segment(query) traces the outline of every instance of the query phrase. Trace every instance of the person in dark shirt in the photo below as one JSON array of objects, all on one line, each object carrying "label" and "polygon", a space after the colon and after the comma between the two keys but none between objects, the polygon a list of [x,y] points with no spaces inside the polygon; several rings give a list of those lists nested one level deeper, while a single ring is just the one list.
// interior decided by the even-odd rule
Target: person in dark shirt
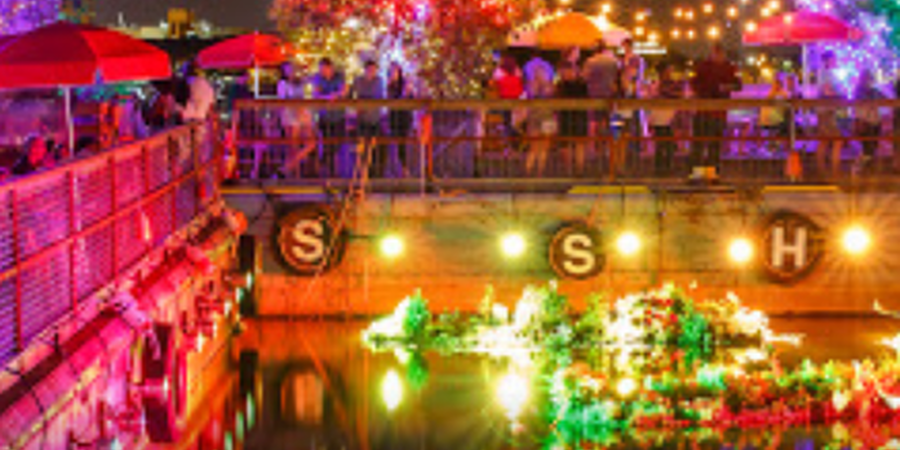
[{"label": "person in dark shirt", "polygon": [[[559,112],[559,135],[562,139],[563,152],[572,152],[570,156],[566,156],[566,162],[570,174],[576,176],[583,176],[585,165],[585,148],[589,125],[588,120],[588,110],[564,110]],[[560,76],[556,89],[557,98],[570,99],[588,99],[588,88],[586,83],[580,76],[577,65],[569,62],[565,62],[557,69]]]},{"label": "person in dark shirt", "polygon": [[[413,115],[411,110],[397,109],[391,109],[389,113],[389,127],[391,137],[397,139],[397,153],[402,177],[409,177],[409,172],[407,168],[407,148],[410,147],[408,141],[413,121]],[[387,89],[387,98],[393,100],[400,100],[412,98],[410,85],[405,76],[402,67],[396,62],[391,64],[389,71]]]},{"label": "person in dark shirt", "polygon": [[[731,93],[740,89],[740,84],[735,67],[727,58],[724,47],[719,43],[715,43],[708,59],[697,65],[695,77],[691,81],[691,87],[697,98],[702,99],[726,99],[730,98]],[[719,168],[722,144],[727,122],[727,111],[720,110],[708,111],[699,111],[695,114],[693,127],[695,140],[691,154],[691,167],[697,167],[703,166]]]},{"label": "person in dark shirt", "polygon": [[[343,140],[347,135],[345,113],[343,109],[324,109],[319,112],[319,123],[320,133],[324,142],[321,169],[333,176],[338,176],[338,167],[337,163]],[[338,100],[346,97],[347,91],[343,75],[337,72],[331,60],[323,57],[319,65],[319,73],[313,77],[314,98],[321,100]]]},{"label": "person in dark shirt", "polygon": [[35,136],[27,139],[23,148],[24,153],[17,161],[11,169],[12,174],[20,176],[34,173],[44,168],[52,166],[52,161],[49,157],[46,141],[40,137]]},{"label": "person in dark shirt", "polygon": [[[673,122],[678,111],[658,109],[651,111],[650,122],[653,134],[656,139],[654,153],[656,175],[662,176],[671,174],[674,163],[674,156],[677,146],[674,136]],[[665,62],[660,64],[657,70],[659,78],[652,90],[651,97],[662,99],[678,99],[684,96],[684,85],[673,78],[673,69],[671,65]]]}]

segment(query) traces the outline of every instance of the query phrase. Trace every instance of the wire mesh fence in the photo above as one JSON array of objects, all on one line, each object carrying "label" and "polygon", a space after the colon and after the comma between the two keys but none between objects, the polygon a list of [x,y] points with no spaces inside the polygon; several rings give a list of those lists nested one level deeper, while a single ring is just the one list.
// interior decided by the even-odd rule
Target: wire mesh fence
[{"label": "wire mesh fence", "polygon": [[205,125],[191,125],[167,131],[156,136],[42,173],[0,185],[0,364],[6,361],[76,308],[80,302],[97,292],[200,214],[204,199],[213,198],[218,185],[219,162],[215,152],[215,133]]}]

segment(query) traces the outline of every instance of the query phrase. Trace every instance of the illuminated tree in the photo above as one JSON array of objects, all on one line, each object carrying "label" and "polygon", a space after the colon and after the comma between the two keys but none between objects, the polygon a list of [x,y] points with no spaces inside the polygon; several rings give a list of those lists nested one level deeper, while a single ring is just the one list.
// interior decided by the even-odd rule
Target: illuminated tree
[{"label": "illuminated tree", "polygon": [[515,24],[528,19],[542,4],[536,0],[376,0],[369,2],[353,0],[274,0],[270,12],[280,31],[295,44],[299,55],[329,56],[348,65],[358,64],[358,57],[365,53],[386,63],[398,61],[417,74],[426,92],[433,97],[470,97],[478,94],[492,59],[492,51],[503,46],[508,32]]},{"label": "illuminated tree", "polygon": [[60,12],[61,0],[0,0],[0,35],[21,33],[55,21],[59,18]]},{"label": "illuminated tree", "polygon": [[861,70],[870,69],[882,83],[894,77],[898,67],[898,52],[900,41],[900,5],[897,0],[798,0],[798,8],[835,15],[863,31],[864,37],[860,41],[841,43],[826,43],[813,46],[814,53],[821,55],[825,50],[834,52],[839,65],[838,73],[844,84],[844,92],[851,93]]}]

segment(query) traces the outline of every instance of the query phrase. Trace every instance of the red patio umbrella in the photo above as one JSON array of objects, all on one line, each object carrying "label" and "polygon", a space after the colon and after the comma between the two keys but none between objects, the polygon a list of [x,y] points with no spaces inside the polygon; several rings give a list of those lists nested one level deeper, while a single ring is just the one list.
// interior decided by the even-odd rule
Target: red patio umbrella
[{"label": "red patio umbrella", "polygon": [[226,40],[208,47],[198,54],[198,65],[203,68],[210,69],[244,69],[258,67],[274,66],[283,63],[286,59],[285,44],[279,37],[255,32]]},{"label": "red patio umbrella", "polygon": [[0,35],[0,49],[1,49],[6,45],[10,43],[19,36],[15,35]]},{"label": "red patio umbrella", "polygon": [[790,46],[832,41],[844,41],[857,40],[863,38],[863,31],[848,24],[840,19],[830,15],[803,10],[789,12],[767,19],[759,24],[755,29],[744,34],[743,41],[745,45],[768,45],[772,46],[783,45]]},{"label": "red patio umbrella", "polygon": [[745,45],[775,46],[791,46],[798,45],[802,47],[802,62],[804,78],[804,85],[808,87],[808,58],[807,45],[815,43],[859,40],[864,37],[864,32],[836,17],[826,14],[803,10],[799,10],[774,16],[760,23],[755,30],[747,31],[742,38]]},{"label": "red patio umbrella", "polygon": [[198,65],[203,68],[210,69],[246,69],[253,68],[257,71],[254,83],[254,91],[257,96],[259,92],[259,76],[258,71],[260,67],[274,66],[286,62],[287,56],[284,42],[276,36],[255,32],[226,40],[205,49],[198,54]]},{"label": "red patio umbrella", "polygon": [[65,89],[67,122],[70,148],[74,146],[74,132],[71,114],[71,87],[89,85],[102,82],[136,81],[171,77],[170,59],[167,53],[147,43],[118,32],[94,26],[57,22],[20,35],[4,46],[0,46],[0,89],[42,88],[61,87]]}]

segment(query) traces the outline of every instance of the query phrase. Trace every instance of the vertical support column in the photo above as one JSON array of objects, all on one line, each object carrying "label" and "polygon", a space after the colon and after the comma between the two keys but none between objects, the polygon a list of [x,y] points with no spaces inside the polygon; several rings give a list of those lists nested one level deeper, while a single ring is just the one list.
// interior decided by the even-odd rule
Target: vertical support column
[{"label": "vertical support column", "polygon": [[24,348],[22,332],[22,270],[21,263],[20,232],[17,189],[10,190],[11,201],[13,236],[13,247],[15,270],[16,274],[15,283],[15,335],[16,351],[21,352]]}]

